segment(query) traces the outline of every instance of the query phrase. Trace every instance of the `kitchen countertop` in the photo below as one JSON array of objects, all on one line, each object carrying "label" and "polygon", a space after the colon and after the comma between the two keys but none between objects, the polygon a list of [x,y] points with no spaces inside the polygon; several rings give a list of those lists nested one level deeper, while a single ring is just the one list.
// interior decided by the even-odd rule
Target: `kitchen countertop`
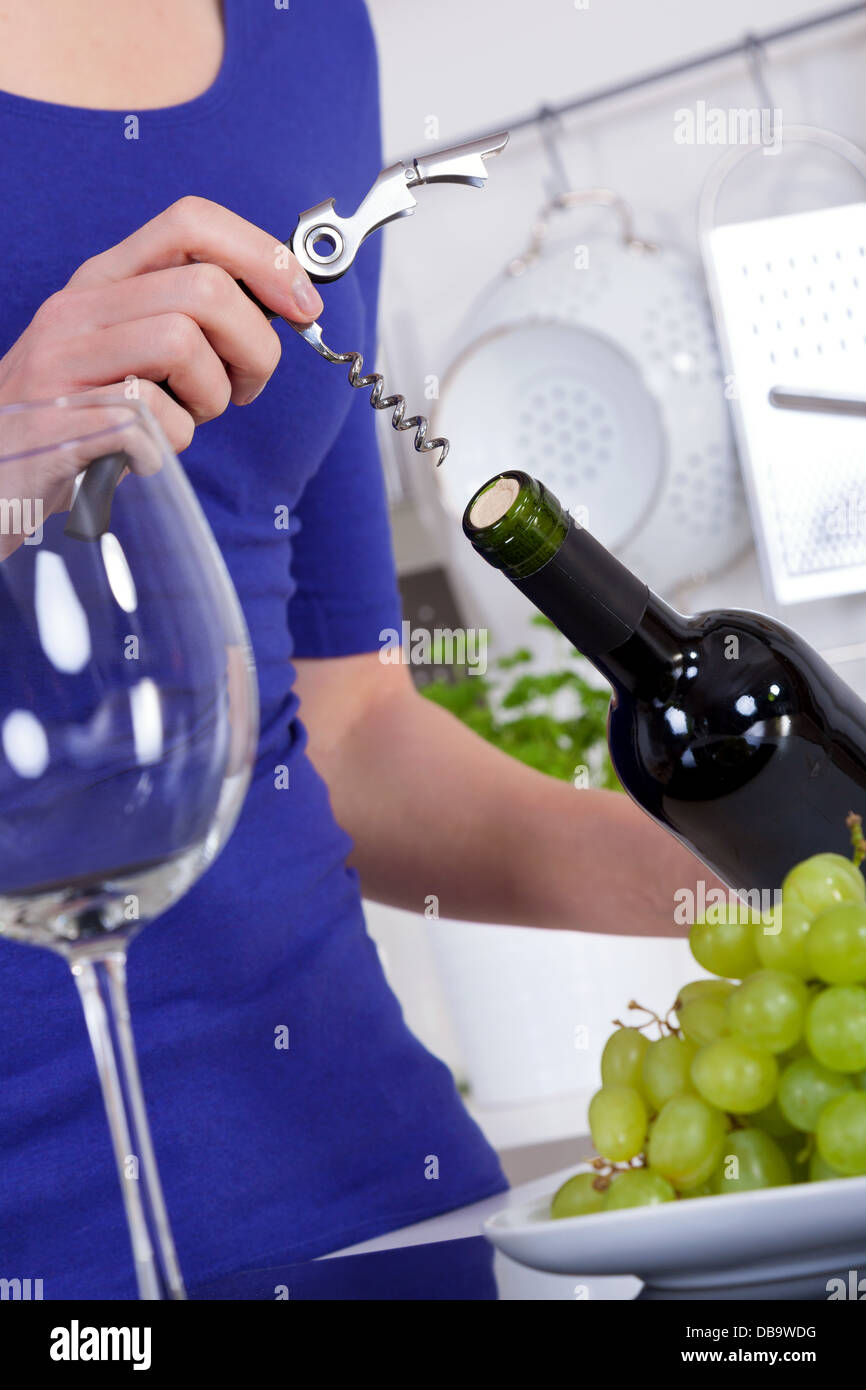
[{"label": "kitchen countertop", "polygon": [[[509,1191],[456,1210],[375,1238],[325,1257],[333,1259],[464,1240],[479,1236],[484,1221],[496,1212],[515,1205],[521,1205],[555,1189],[576,1170],[578,1159],[560,1171],[513,1187]],[[508,1301],[573,1301],[577,1298],[613,1300],[633,1300],[642,1289],[641,1281],[631,1276],[584,1278],[551,1274],[533,1270],[519,1264],[497,1251],[493,1254],[492,1269],[498,1299]]]},{"label": "kitchen countertop", "polygon": [[191,1300],[268,1301],[589,1301],[744,1302],[796,1301],[827,1302],[828,1274],[835,1273],[846,1279],[848,1272],[841,1270],[767,1283],[673,1291],[645,1287],[638,1278],[628,1275],[612,1277],[550,1274],[530,1269],[501,1254],[480,1234],[483,1221],[496,1212],[550,1193],[574,1171],[574,1165],[514,1187],[507,1192],[305,1263],[239,1271],[190,1290]]},{"label": "kitchen countertop", "polygon": [[189,1290],[194,1301],[357,1300],[440,1300],[571,1301],[580,1298],[633,1300],[642,1284],[633,1277],[581,1279],[533,1271],[500,1254],[481,1234],[483,1220],[494,1212],[551,1190],[574,1171],[574,1163],[560,1173],[538,1178],[493,1197],[302,1264],[243,1270]]}]

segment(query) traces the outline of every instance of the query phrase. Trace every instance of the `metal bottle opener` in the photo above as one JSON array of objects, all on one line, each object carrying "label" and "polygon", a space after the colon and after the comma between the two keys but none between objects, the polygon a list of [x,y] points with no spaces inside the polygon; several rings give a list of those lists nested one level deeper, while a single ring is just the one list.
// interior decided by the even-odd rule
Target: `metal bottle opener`
[{"label": "metal bottle opener", "polygon": [[[364,240],[374,231],[391,221],[414,213],[418,203],[412,191],[423,184],[452,183],[483,187],[488,177],[485,160],[501,152],[509,140],[507,131],[393,165],[383,169],[355,212],[347,218],[337,214],[333,197],[300,214],[293,236],[285,243],[313,281],[323,283],[338,279],[349,270]],[[380,373],[362,375],[363,357],[359,351],[336,352],[325,344],[319,322],[301,325],[285,320],[318,354],[333,364],[349,364],[348,379],[354,388],[370,387],[370,404],[377,409],[392,409],[392,426],[399,431],[415,428],[414,448],[420,453],[441,449],[437,467],[444,461],[450,446],[446,438],[427,439],[428,421],[423,415],[405,417],[406,403],[402,395],[383,396],[384,381]],[[122,451],[94,459],[81,477],[64,534],[83,540],[95,540],[109,529],[112,496],[130,459]],[[270,320],[277,316],[246,287],[241,286]]]},{"label": "metal bottle opener", "polygon": [[[411,191],[423,184],[452,183],[483,187],[488,177],[485,160],[501,152],[509,140],[507,131],[406,162],[392,165],[382,171],[354,214],[345,219],[335,211],[335,200],[330,198],[301,214],[291,239],[286,244],[314,282],[322,283],[340,278],[350,268],[365,237],[389,222],[414,213],[418,202]],[[334,364],[349,364],[349,383],[356,388],[370,387],[370,403],[376,409],[392,409],[392,426],[398,430],[415,429],[414,448],[420,453],[441,449],[437,467],[444,461],[450,446],[446,438],[427,439],[428,421],[423,415],[405,417],[406,403],[402,395],[383,396],[384,382],[380,373],[362,375],[363,357],[358,351],[336,352],[325,344],[318,321],[307,325],[290,324],[321,357]],[[275,317],[258,299],[254,300],[269,318]]]}]

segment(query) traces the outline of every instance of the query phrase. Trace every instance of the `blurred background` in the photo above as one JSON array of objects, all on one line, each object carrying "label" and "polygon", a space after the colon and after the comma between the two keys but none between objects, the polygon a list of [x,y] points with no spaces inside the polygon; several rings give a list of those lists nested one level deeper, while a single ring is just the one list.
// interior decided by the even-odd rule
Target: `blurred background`
[{"label": "blurred background", "polygon": [[[771,410],[766,400],[772,384],[851,396],[866,391],[866,203],[866,6],[801,5],[792,0],[729,0],[723,5],[627,0],[367,0],[379,45],[385,158],[389,163],[504,129],[513,133],[483,192],[445,186],[420,192],[418,215],[386,229],[378,369],[451,440],[451,455],[438,473],[379,417],[405,617],[415,629],[483,630],[489,640],[486,675],[447,659],[412,667],[418,685],[509,752],[580,787],[608,782],[600,683],[555,634],[535,623],[521,596],[472,553],[457,522],[472,488],[501,467],[523,467],[541,477],[627,563],[681,610],[737,605],[773,612],[804,634],[863,696],[866,691],[866,422],[855,414]],[[451,923],[445,901],[416,915],[368,904],[368,922],[411,1027],[453,1070],[477,1118],[517,1179],[573,1159],[608,1028],[633,998],[665,1012],[689,970],[685,943]]]}]

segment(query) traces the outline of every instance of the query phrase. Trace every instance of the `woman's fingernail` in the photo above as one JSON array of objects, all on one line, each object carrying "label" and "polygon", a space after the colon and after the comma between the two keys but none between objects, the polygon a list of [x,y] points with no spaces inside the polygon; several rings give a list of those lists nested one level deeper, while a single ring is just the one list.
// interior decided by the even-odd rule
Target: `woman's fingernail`
[{"label": "woman's fingernail", "polygon": [[311,319],[315,319],[322,311],[324,307],[322,299],[311,282],[303,275],[295,281],[292,290],[292,294],[296,305],[300,311]]}]

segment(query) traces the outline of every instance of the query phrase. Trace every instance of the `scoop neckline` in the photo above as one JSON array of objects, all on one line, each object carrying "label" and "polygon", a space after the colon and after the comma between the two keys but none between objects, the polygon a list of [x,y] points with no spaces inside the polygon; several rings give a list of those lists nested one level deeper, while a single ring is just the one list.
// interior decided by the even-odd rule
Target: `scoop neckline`
[{"label": "scoop neckline", "polygon": [[224,47],[220,67],[211,85],[197,96],[187,101],[169,106],[136,108],[105,108],[77,106],[41,100],[0,89],[0,109],[38,119],[54,122],[96,124],[123,120],[133,115],[143,122],[165,125],[196,119],[220,106],[228,97],[240,68],[245,26],[244,4],[235,0],[223,0]]}]

